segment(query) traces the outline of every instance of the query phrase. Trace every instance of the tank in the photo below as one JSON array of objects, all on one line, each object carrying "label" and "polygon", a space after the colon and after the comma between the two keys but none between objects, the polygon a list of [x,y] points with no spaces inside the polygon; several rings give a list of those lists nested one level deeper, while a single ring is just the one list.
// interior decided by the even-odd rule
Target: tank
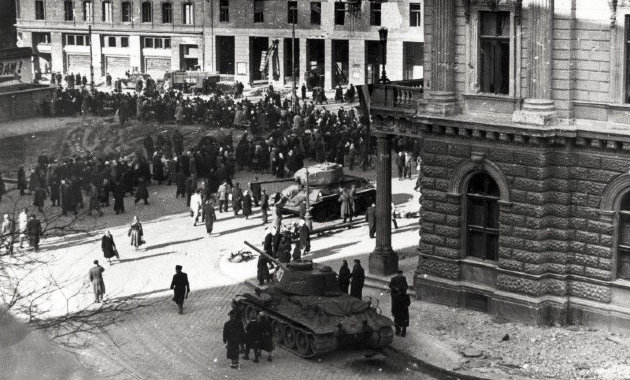
[{"label": "tank", "polygon": [[235,299],[242,311],[243,324],[254,318],[262,310],[272,321],[273,338],[275,343],[299,356],[307,358],[322,355],[342,347],[362,345],[375,349],[387,346],[393,341],[393,321],[377,312],[377,307],[370,302],[363,301],[341,292],[336,274],[330,267],[305,260],[284,264],[271,257],[246,241],[248,246],[275,263],[278,267],[273,276],[273,285],[263,289],[256,287],[254,292],[240,295]]},{"label": "tank", "polygon": [[290,185],[279,193],[278,199],[282,198],[286,200],[280,207],[284,214],[290,214],[299,215],[300,206],[306,197],[306,185],[307,179],[306,170],[308,169],[308,179],[310,210],[312,217],[317,223],[340,218],[340,205],[338,201],[341,193],[341,188],[350,189],[355,185],[355,193],[354,198],[355,206],[354,215],[360,215],[376,200],[376,191],[375,186],[365,179],[345,174],[341,165],[333,163],[322,163],[303,168],[295,172],[294,177],[295,184]]}]

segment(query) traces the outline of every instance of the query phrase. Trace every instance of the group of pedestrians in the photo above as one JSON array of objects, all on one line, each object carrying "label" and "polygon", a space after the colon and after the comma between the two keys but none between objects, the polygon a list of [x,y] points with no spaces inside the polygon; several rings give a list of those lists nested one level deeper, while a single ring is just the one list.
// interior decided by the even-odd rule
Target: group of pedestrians
[{"label": "group of pedestrians", "polygon": [[229,314],[229,320],[224,324],[223,333],[223,343],[225,344],[227,352],[227,357],[231,362],[230,367],[235,369],[239,368],[239,364],[240,354],[243,354],[242,360],[250,360],[250,354],[253,350],[253,362],[258,363],[263,351],[267,351],[267,361],[272,362],[272,352],[275,348],[272,336],[272,326],[271,319],[263,312],[259,312],[254,319],[247,321],[245,326],[242,319],[242,311],[236,303],[233,303],[233,307]]},{"label": "group of pedestrians", "polygon": [[0,254],[14,254],[14,245],[17,243],[20,249],[24,248],[24,243],[27,242],[29,248],[36,252],[40,251],[39,250],[40,239],[44,232],[41,222],[35,213],[29,213],[28,208],[24,208],[18,216],[17,226],[10,214],[4,214],[0,228]]}]

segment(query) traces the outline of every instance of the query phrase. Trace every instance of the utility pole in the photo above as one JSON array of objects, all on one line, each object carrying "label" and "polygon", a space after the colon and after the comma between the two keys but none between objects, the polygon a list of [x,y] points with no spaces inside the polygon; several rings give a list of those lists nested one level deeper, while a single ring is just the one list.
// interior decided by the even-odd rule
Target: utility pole
[{"label": "utility pole", "polygon": [[94,70],[93,61],[92,40],[92,26],[91,23],[88,27],[89,48],[90,60],[90,85],[92,92],[94,89]]}]

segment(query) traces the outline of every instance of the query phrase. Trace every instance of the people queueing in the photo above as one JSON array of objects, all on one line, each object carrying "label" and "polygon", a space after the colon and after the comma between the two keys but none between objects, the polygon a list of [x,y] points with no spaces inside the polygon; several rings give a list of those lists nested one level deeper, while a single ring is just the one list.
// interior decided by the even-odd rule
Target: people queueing
[{"label": "people queueing", "polygon": [[351,274],[350,295],[358,299],[362,299],[362,290],[364,285],[365,277],[365,273],[363,267],[362,267],[359,259],[355,259],[353,268]]},{"label": "people queueing", "polygon": [[120,260],[119,254],[117,249],[112,235],[110,231],[108,231],[102,236],[101,247],[104,256],[108,261],[111,266],[111,259],[114,257],[119,260]]},{"label": "people queueing", "polygon": [[347,260],[343,260],[338,275],[338,283],[341,290],[344,294],[348,294],[348,290],[350,285],[351,273],[348,264]]},{"label": "people queueing", "polygon": [[182,272],[182,266],[177,264],[175,268],[176,272],[173,276],[172,281],[170,287],[174,292],[173,301],[177,304],[178,308],[178,312],[181,316],[183,314],[183,310],[184,300],[187,299],[190,292],[190,287],[188,277],[186,273]]},{"label": "people queueing", "polygon": [[91,281],[94,295],[95,299],[95,303],[100,303],[103,301],[103,297],[105,293],[105,286],[103,278],[103,272],[106,270],[100,265],[98,260],[94,260],[94,267],[91,268],[88,273],[89,280]]}]

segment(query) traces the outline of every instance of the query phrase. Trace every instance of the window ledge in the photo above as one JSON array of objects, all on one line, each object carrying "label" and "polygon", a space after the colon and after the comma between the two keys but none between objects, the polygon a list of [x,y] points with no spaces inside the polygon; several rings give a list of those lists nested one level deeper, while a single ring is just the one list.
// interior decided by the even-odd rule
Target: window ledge
[{"label": "window ledge", "polygon": [[523,98],[510,95],[486,93],[480,93],[464,93],[461,95],[465,98],[476,98],[481,99],[496,100],[510,102],[522,102]]},{"label": "window ledge", "polygon": [[486,267],[492,269],[496,269],[498,266],[497,262],[492,260],[486,260],[470,256],[467,256],[460,261],[463,263],[465,263],[478,266]]}]

